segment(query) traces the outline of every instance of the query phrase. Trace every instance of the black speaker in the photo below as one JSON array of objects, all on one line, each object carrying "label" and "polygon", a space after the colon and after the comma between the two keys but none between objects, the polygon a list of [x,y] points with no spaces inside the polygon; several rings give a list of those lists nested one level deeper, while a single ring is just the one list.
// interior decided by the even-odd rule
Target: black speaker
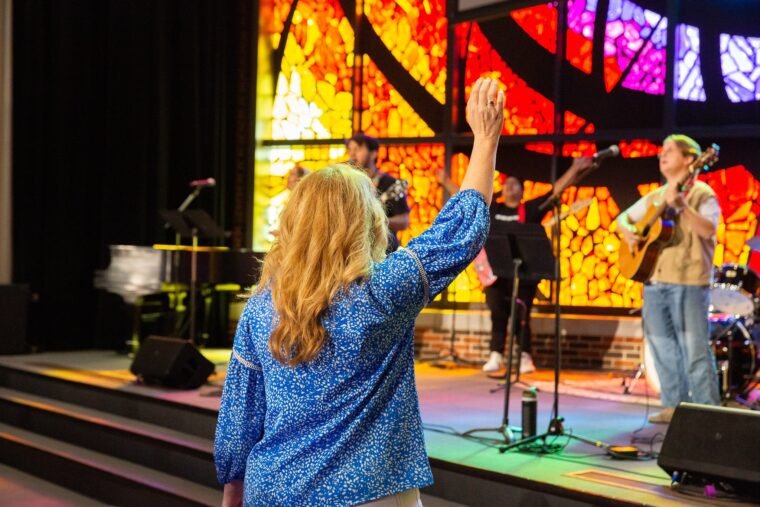
[{"label": "black speaker", "polygon": [[164,386],[182,389],[193,389],[201,386],[214,371],[214,364],[204,357],[190,342],[180,339],[155,336],[149,336],[140,347],[130,368],[131,372],[147,384]]},{"label": "black speaker", "polygon": [[760,497],[760,439],[757,434],[760,429],[760,412],[687,403],[682,403],[675,410],[658,458],[658,465],[672,477],[677,473],[680,478],[686,473],[688,477],[717,484],[721,483],[729,485],[741,496]]},{"label": "black speaker", "polygon": [[28,322],[29,305],[31,300],[31,293],[29,287],[25,285],[0,285],[0,330],[0,354],[22,354],[28,352],[27,348]]}]

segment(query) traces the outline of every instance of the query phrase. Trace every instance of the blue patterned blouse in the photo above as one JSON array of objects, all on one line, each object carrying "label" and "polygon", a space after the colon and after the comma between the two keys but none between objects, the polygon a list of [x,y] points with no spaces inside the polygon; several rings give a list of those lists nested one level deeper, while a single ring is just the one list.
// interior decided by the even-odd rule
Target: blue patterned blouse
[{"label": "blue patterned blouse", "polygon": [[223,392],[215,440],[215,459],[219,483],[244,480],[245,506],[347,506],[359,504],[411,488],[429,486],[433,481],[425,449],[414,376],[413,345],[415,319],[424,306],[446,287],[472,261],[482,247],[489,228],[489,211],[480,193],[468,189],[452,196],[428,230],[374,266],[370,277],[338,295],[327,311],[323,321],[329,339],[315,360],[290,369],[274,359],[267,346],[275,317],[270,291],[264,290],[249,299],[239,323]]}]

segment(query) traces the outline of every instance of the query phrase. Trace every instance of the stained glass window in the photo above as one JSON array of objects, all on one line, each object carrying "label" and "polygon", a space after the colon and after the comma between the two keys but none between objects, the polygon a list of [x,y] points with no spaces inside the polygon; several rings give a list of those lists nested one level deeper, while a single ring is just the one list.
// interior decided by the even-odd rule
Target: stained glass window
[{"label": "stained glass window", "polygon": [[[587,74],[591,74],[592,64],[593,27],[596,14],[597,0],[569,0],[567,13],[568,25],[566,46],[566,58],[573,65]],[[513,11],[509,14],[515,22],[538,43],[551,53],[556,53],[556,40],[558,13],[553,3],[546,4]]]},{"label": "stained glass window", "polygon": [[636,139],[632,140],[621,140],[618,144],[621,152],[621,156],[625,158],[634,158],[651,157],[655,156],[660,152],[661,146],[644,139]]},{"label": "stained glass window", "polygon": [[[343,12],[341,0],[261,0],[262,42],[279,60],[260,58],[260,83],[268,78],[267,89],[259,88],[257,109],[264,132],[256,131],[259,137],[284,144],[257,148],[254,196],[254,249],[267,251],[281,210],[287,198],[286,175],[296,164],[313,170],[346,157],[342,140],[360,130],[382,139],[400,137],[420,138],[415,144],[382,146],[379,156],[380,169],[409,181],[410,229],[400,234],[403,244],[429,226],[443,205],[443,194],[434,172],[445,167],[446,145],[423,139],[434,135],[431,114],[406,97],[395,71],[404,71],[405,88],[416,82],[430,95],[432,106],[445,104],[447,80],[447,37],[446,0],[366,0],[359,5],[362,12]],[[607,11],[597,13],[599,0],[568,0],[566,60],[574,67],[591,76],[595,24],[598,16],[607,16],[602,34],[604,66],[593,75],[603,77],[608,93],[618,86],[648,94],[664,94],[667,19],[657,9],[665,0],[609,0]],[[563,195],[563,211],[587,199],[589,205],[569,215],[562,225],[562,304],[637,307],[641,302],[641,286],[622,278],[617,267],[619,240],[614,221],[619,211],[609,186],[569,188]],[[480,75],[499,78],[506,93],[504,135],[542,135],[555,133],[554,105],[537,83],[526,82],[517,70],[522,63],[514,53],[497,53],[477,23],[466,22],[455,26],[457,54],[464,65],[464,90],[453,90],[467,98],[472,84]],[[742,165],[703,176],[717,192],[722,208],[715,262],[753,262],[745,241],[758,234],[757,217],[760,212],[760,184]],[[760,38],[723,34],[719,37],[722,70],[727,94],[732,102],[760,101]],[[675,98],[705,102],[699,27],[678,24],[675,35]],[[531,49],[555,53],[558,12],[555,1],[514,11],[501,21],[530,35],[540,47]],[[604,114],[593,118],[584,103],[565,103],[584,113],[564,112],[564,134],[592,134],[603,125]],[[442,296],[449,301],[478,302],[485,300],[473,268],[469,267]],[[643,138],[618,141],[623,158],[654,157],[661,145]],[[553,153],[553,143],[540,141],[514,148],[531,163]],[[575,140],[561,144],[562,157],[588,156],[598,150],[594,141]],[[524,200],[540,196],[552,189],[548,182],[529,180],[524,182]],[[451,154],[451,173],[455,182],[461,181],[468,159],[464,154]],[[361,37],[371,37],[372,44],[355,44],[354,28],[359,22],[370,28]],[[658,183],[642,183],[638,188],[642,194],[657,188]],[[499,193],[505,175],[496,173],[495,188]],[[295,140],[321,140],[313,145],[292,145]],[[360,46],[367,51],[359,60],[354,57]],[[548,283],[543,282],[540,289],[548,297]],[[546,179],[546,175],[532,172],[530,176]],[[573,70],[574,79],[588,80]]]},{"label": "stained glass window", "polygon": [[568,61],[577,68],[588,74],[592,72],[592,55],[594,28],[597,6],[597,0],[568,0],[567,15],[568,27],[566,45],[566,56]]},{"label": "stained glass window", "polygon": [[680,24],[676,28],[676,66],[675,73],[676,77],[675,90],[676,98],[697,101],[706,101],[706,96],[702,79],[700,55],[700,33],[698,27]]},{"label": "stained glass window", "polygon": [[410,209],[410,228],[399,232],[399,238],[402,244],[406,244],[410,239],[420,234],[430,226],[443,205],[443,191],[436,177],[436,172],[445,168],[445,146],[440,144],[432,145],[401,145],[381,146],[378,156],[378,165],[379,169],[395,177],[406,180],[409,184],[407,199]]},{"label": "stained glass window", "polygon": [[[565,111],[564,116],[564,132],[568,134],[574,134],[582,132],[587,133],[593,133],[595,128],[594,124],[569,111]],[[596,143],[588,141],[576,141],[564,143],[562,147],[562,156],[569,157],[574,157],[589,156],[596,152]],[[549,142],[538,142],[534,143],[527,143],[525,147],[527,150],[550,155],[553,154],[553,144]]]},{"label": "stained glass window", "polygon": [[477,23],[465,23],[457,26],[456,31],[462,57],[466,58],[465,79],[465,95],[468,96],[473,83],[481,76],[489,76],[499,79],[505,91],[505,124],[503,133],[509,135],[530,135],[551,133],[553,129],[553,120],[554,108],[551,101],[527,85],[527,83],[516,74],[493,48],[480,29]]},{"label": "stained glass window", "polygon": [[361,131],[374,137],[429,137],[434,135],[433,131],[385,77],[368,55],[364,55],[363,63]]},{"label": "stained glass window", "polygon": [[338,0],[313,1],[298,1],[287,39],[276,85],[272,114],[272,139],[322,139],[351,137],[352,133],[354,33],[349,20],[342,11]]},{"label": "stained glass window", "polygon": [[407,71],[441,104],[445,103],[447,36],[446,0],[425,0],[421,2],[386,0],[368,0],[363,3],[365,15],[378,35],[391,52]]},{"label": "stained glass window", "polygon": [[[568,214],[561,226],[560,244],[561,248],[560,267],[563,279],[560,285],[560,303],[564,305],[618,307],[638,307],[641,303],[642,292],[641,285],[621,277],[618,265],[620,240],[617,234],[614,220],[620,211],[615,201],[606,187],[570,187],[562,195],[562,212]],[[544,280],[539,286],[539,290],[548,298],[549,292],[549,281]],[[574,213],[569,212],[573,203],[583,207]]]},{"label": "stained glass window", "polygon": [[611,91],[622,80],[623,87],[652,94],[664,94],[664,86],[666,67],[666,45],[667,19],[657,13],[641,7],[629,0],[610,0],[605,36],[604,54],[605,68],[605,83],[607,91]]},{"label": "stained glass window", "polygon": [[523,9],[515,10],[510,13],[511,18],[537,42],[543,47],[552,53],[556,53],[557,13],[556,8],[550,3],[546,4]]},{"label": "stained glass window", "polygon": [[720,34],[721,64],[726,93],[732,102],[746,102],[760,100],[760,37],[745,37],[736,35]]},{"label": "stained glass window", "polygon": [[750,257],[750,249],[745,243],[758,233],[758,217],[760,213],[760,182],[743,166],[735,166],[731,168],[710,172],[700,178],[705,181],[715,190],[721,206],[722,214],[717,234],[717,244],[714,262],[718,266],[724,263],[733,263],[748,264]]}]

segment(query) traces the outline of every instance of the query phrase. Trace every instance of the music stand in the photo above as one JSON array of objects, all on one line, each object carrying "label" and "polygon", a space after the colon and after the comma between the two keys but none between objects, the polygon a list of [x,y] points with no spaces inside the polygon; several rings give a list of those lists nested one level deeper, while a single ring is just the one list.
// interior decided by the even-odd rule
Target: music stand
[{"label": "music stand", "polygon": [[160,210],[159,215],[165,223],[165,227],[173,229],[178,237],[183,238],[188,238],[192,237],[192,226],[190,221],[185,216],[185,212],[177,210]]},{"label": "music stand", "polygon": [[552,207],[555,218],[552,226],[553,272],[549,278],[553,280],[553,292],[555,308],[555,333],[554,337],[555,355],[555,365],[553,404],[552,414],[548,429],[542,433],[513,442],[508,442],[500,446],[499,451],[503,453],[509,450],[540,440],[546,441],[547,436],[565,436],[609,451],[609,445],[601,441],[591,439],[572,433],[566,433],[564,429],[564,419],[559,412],[559,380],[561,364],[560,319],[560,283],[561,279],[560,268],[560,249],[561,225],[562,219],[560,194],[549,197],[538,209],[543,210]]},{"label": "music stand", "polygon": [[[191,259],[190,301],[189,332],[188,340],[196,345],[196,325],[197,305],[196,301],[197,291],[197,253],[199,245],[199,238],[216,239],[225,238],[225,232],[204,210],[198,209],[191,210],[160,210],[159,214],[165,223],[175,230],[178,245],[180,237],[192,237]],[[175,272],[177,268],[178,256],[175,254]]]},{"label": "music stand", "polygon": [[505,439],[505,445],[514,442],[513,431],[509,424],[509,407],[515,331],[515,311],[520,279],[535,281],[553,277],[554,257],[549,240],[542,226],[538,224],[522,224],[499,222],[493,222],[485,248],[493,273],[497,276],[513,280],[512,295],[510,303],[510,322],[508,334],[508,353],[502,425],[497,428],[480,428],[467,431],[465,435],[481,432],[498,432]]}]

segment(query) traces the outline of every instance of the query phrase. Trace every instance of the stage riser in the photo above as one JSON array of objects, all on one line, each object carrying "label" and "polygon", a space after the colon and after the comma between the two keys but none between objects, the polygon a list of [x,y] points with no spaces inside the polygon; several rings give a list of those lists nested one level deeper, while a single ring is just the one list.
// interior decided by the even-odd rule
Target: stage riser
[{"label": "stage riser", "polygon": [[512,477],[502,476],[489,472],[455,465],[432,458],[431,463],[435,484],[423,490],[425,494],[472,506],[505,506],[584,507],[592,505],[639,506],[642,504],[619,501],[561,488],[542,483]]},{"label": "stage riser", "polygon": [[25,371],[0,366],[0,386],[94,409],[165,427],[192,435],[213,439],[217,416],[215,411],[154,399],[146,396],[59,379]]},{"label": "stage riser", "polygon": [[178,496],[130,479],[124,476],[114,474],[106,470],[69,460],[45,450],[19,443],[0,432],[0,462],[40,478],[110,505],[129,507],[159,506],[164,507],[185,507],[211,505]]},{"label": "stage riser", "polygon": [[49,411],[39,407],[30,406],[19,400],[10,400],[0,396],[0,421],[42,435],[148,467],[214,488],[218,487],[215,478],[215,472],[212,453],[207,453],[177,444],[103,425],[79,418],[75,414],[69,415]]}]

